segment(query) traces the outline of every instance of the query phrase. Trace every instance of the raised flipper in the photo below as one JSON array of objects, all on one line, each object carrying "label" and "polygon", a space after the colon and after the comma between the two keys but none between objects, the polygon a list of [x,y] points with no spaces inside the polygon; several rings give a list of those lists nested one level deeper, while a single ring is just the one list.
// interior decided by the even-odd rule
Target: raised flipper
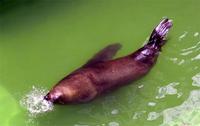
[{"label": "raised flipper", "polygon": [[121,47],[121,44],[117,43],[109,45],[108,46],[101,50],[96,54],[84,65],[81,67],[86,67],[90,66],[99,62],[103,62],[109,60],[111,60],[113,57]]},{"label": "raised flipper", "polygon": [[170,20],[166,18],[162,20],[159,24],[159,25],[156,26],[151,35],[148,43],[147,44],[156,46],[160,47],[164,45],[166,41],[166,39],[165,39],[167,34],[169,30],[172,26],[172,20]]}]

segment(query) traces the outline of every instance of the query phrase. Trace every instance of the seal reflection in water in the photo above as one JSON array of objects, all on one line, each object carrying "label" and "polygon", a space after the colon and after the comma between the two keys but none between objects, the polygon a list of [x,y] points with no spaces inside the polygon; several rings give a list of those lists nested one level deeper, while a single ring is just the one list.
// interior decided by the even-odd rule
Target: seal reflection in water
[{"label": "seal reflection in water", "polygon": [[99,52],[90,60],[84,65],[67,76],[55,85],[52,90],[43,98],[54,103],[62,104],[75,103],[87,102],[94,99],[97,96],[101,94],[106,91],[125,85],[147,74],[156,62],[158,56],[161,49],[165,42],[165,38],[168,31],[172,25],[172,21],[168,19],[163,19],[159,24],[153,31],[149,39],[148,43],[141,48],[134,52],[129,55],[116,59],[112,59],[112,58],[120,48],[121,46],[120,44],[116,44],[110,45],[105,48]]}]

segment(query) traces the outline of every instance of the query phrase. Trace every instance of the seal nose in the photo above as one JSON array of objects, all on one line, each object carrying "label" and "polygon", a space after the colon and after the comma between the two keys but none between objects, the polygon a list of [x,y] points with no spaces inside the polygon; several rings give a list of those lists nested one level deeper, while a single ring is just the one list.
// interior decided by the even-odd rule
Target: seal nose
[{"label": "seal nose", "polygon": [[57,98],[56,96],[51,93],[48,93],[45,97],[44,95],[44,99],[53,103],[53,101],[54,103]]},{"label": "seal nose", "polygon": [[58,101],[61,95],[61,93],[56,91],[50,91],[45,97],[44,95],[44,99],[53,103],[57,101],[57,99]]},{"label": "seal nose", "polygon": [[44,99],[48,101],[51,101],[50,93],[48,93],[45,97],[44,95]]}]

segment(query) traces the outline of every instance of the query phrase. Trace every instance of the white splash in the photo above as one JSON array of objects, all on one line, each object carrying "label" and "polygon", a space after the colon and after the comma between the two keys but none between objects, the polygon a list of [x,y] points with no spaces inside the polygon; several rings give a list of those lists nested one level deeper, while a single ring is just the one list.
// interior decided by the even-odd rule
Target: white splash
[{"label": "white splash", "polygon": [[199,73],[194,76],[192,78],[193,81],[192,84],[194,86],[200,87],[200,73]]},{"label": "white splash", "polygon": [[177,94],[177,88],[176,90],[175,86],[179,85],[179,82],[171,82],[173,83],[169,83],[168,85],[161,87],[158,88],[158,96],[157,94],[156,99],[160,99],[165,97],[167,95],[172,95]]},{"label": "white splash", "polygon": [[179,36],[179,41],[180,41],[185,37],[187,37],[185,36],[189,33],[186,31],[185,30],[183,34]]},{"label": "white splash", "polygon": [[161,114],[156,112],[150,112],[148,115],[147,119],[148,121],[152,121],[155,120],[161,116]]},{"label": "white splash", "polygon": [[43,98],[46,94],[47,92],[46,90],[41,88],[37,88],[33,86],[31,91],[26,94],[21,100],[20,103],[23,107],[27,109],[29,113],[29,116],[33,117],[41,113],[45,113],[45,112],[53,110],[53,104],[50,102],[49,102]]},{"label": "white splash", "polygon": [[200,90],[195,90],[191,91],[190,95],[187,100],[184,101],[181,105],[171,108],[167,109],[163,111],[163,124],[159,126],[172,126],[170,125],[184,126],[186,124],[187,124],[186,126],[199,126],[200,124],[200,119],[199,121],[200,113]]}]

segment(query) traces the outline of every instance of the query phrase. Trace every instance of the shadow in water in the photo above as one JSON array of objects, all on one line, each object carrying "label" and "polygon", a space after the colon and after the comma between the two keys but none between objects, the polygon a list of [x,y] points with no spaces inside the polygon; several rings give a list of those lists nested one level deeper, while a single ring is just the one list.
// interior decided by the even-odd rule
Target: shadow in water
[{"label": "shadow in water", "polygon": [[0,3],[0,13],[4,13],[8,11],[10,11],[16,8],[19,8],[20,6],[29,5],[27,4],[32,4],[37,1],[39,0],[19,0],[21,1],[17,0],[1,0]]},{"label": "shadow in water", "polygon": [[76,8],[77,6],[78,5],[82,3],[80,0],[75,1],[71,0],[60,0],[56,1],[40,0],[19,0],[21,1],[15,0],[2,0],[4,1],[0,1],[0,27],[1,25],[0,35],[3,34],[10,34],[13,32],[17,32],[22,29],[22,30],[27,29],[31,26],[36,25],[40,25],[45,23],[56,17],[56,15],[67,15],[68,11],[72,8]]}]

